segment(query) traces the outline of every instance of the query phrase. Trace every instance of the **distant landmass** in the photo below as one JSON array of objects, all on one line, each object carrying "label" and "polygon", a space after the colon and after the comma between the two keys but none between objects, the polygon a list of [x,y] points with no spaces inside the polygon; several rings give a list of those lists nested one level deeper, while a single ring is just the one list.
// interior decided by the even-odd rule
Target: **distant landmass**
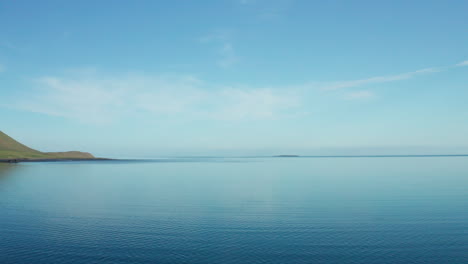
[{"label": "distant landmass", "polygon": [[42,152],[28,147],[20,143],[6,134],[0,131],[0,161],[16,161],[39,160],[69,160],[92,159],[97,159],[92,154],[84,152],[77,151],[59,152]]},{"label": "distant landmass", "polygon": [[272,157],[299,157],[299,155],[284,154],[282,155],[276,155]]}]

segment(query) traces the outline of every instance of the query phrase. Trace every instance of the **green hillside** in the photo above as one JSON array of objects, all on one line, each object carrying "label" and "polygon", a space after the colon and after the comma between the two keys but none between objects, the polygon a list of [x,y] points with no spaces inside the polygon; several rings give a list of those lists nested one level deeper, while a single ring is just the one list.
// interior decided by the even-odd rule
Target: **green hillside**
[{"label": "green hillside", "polygon": [[0,159],[91,159],[95,157],[89,153],[75,151],[63,152],[41,152],[30,148],[20,143],[1,131],[0,132]]}]

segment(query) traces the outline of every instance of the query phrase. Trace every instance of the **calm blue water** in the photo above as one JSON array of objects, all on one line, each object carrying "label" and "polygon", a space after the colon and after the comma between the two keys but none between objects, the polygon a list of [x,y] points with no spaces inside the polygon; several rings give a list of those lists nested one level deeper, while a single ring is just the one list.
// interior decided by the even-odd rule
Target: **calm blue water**
[{"label": "calm blue water", "polygon": [[468,157],[431,157],[427,158],[284,158],[171,160],[156,162],[101,162],[0,164],[0,263],[208,263],[348,263],[391,264],[430,263],[468,263]]}]

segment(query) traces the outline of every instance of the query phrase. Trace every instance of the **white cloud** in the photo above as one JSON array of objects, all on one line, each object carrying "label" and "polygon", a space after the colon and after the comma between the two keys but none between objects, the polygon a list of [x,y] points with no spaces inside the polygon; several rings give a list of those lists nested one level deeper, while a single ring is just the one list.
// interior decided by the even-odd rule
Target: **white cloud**
[{"label": "white cloud", "polygon": [[383,83],[390,82],[399,81],[403,80],[410,79],[416,76],[426,74],[439,72],[443,70],[439,68],[427,68],[411,72],[394,75],[382,76],[378,76],[364,79],[345,81],[341,81],[331,82],[320,85],[322,90],[335,90],[339,89],[357,87],[369,84]]},{"label": "white cloud", "polygon": [[210,85],[192,76],[171,75],[157,76],[131,75],[102,78],[94,76],[68,77],[43,77],[36,80],[37,88],[36,92],[23,94],[20,101],[14,102],[15,107],[29,111],[94,123],[103,123],[115,121],[120,118],[131,117],[141,114],[153,115],[155,118],[173,116],[206,119],[235,120],[255,119],[271,119],[283,117],[289,111],[298,107],[300,103],[296,94],[292,92],[285,92],[272,88],[242,87],[227,87]]},{"label": "white cloud", "polygon": [[226,119],[230,120],[247,119],[273,119],[288,115],[288,109],[294,109],[301,104],[298,96],[286,93],[280,93],[279,91],[267,88],[253,89],[225,88],[216,96],[220,99],[219,103],[225,106],[220,108],[220,111],[214,112],[213,117],[217,119]]},{"label": "white cloud", "polygon": [[[321,101],[327,94],[333,97],[334,93],[327,93],[335,90],[355,88],[372,84],[401,81],[413,78],[418,76],[447,70],[452,67],[444,68],[429,68],[395,75],[379,76],[364,79],[318,83],[306,83],[302,85],[292,86],[263,87],[253,86],[228,86],[211,84],[190,75],[152,75],[126,74],[106,77],[94,69],[67,71],[65,76],[53,76],[43,77],[36,80],[37,88],[36,92],[29,92],[19,96],[20,100],[11,102],[13,106],[24,110],[89,122],[101,123],[134,116],[142,113],[154,116],[171,116],[220,120],[271,119],[298,116],[302,113],[308,113],[310,109],[302,108],[304,102]],[[349,100],[375,98],[375,91],[369,89],[353,91],[337,94]]]},{"label": "white cloud", "polygon": [[[313,83],[308,86],[318,86],[324,90],[336,90],[346,88],[350,88],[363,86],[368,84],[372,84],[392,82],[410,79],[418,76],[423,75],[440,72],[446,71],[453,67],[453,66],[448,67],[443,67],[427,68],[409,72],[393,75],[378,76],[364,79],[353,80],[343,81],[330,82],[323,84],[319,84]],[[468,66],[468,61],[464,61],[455,65],[454,66],[456,67]]]},{"label": "white cloud", "polygon": [[367,90],[361,90],[359,91],[355,91],[345,94],[345,99],[350,100],[371,99],[369,98],[371,98],[375,96],[376,95],[372,92]]},{"label": "white cloud", "polygon": [[235,51],[229,32],[225,31],[218,31],[214,33],[200,38],[199,41],[203,43],[212,43],[216,46],[216,50],[219,56],[217,63],[220,67],[226,68],[231,66],[235,64],[240,60]]},{"label": "white cloud", "polygon": [[466,60],[457,64],[455,65],[459,67],[468,66],[468,60]]}]

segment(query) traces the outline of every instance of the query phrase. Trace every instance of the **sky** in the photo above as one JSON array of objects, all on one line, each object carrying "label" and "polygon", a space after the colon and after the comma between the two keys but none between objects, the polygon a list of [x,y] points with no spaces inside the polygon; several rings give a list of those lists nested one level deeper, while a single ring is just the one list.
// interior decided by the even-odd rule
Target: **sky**
[{"label": "sky", "polygon": [[384,1],[239,0],[103,1],[88,0],[72,1],[0,0],[0,130],[31,147],[44,151],[83,150],[104,157],[149,157],[196,155],[264,155],[287,154],[314,155],[412,154],[468,154],[468,0],[434,1]]}]

